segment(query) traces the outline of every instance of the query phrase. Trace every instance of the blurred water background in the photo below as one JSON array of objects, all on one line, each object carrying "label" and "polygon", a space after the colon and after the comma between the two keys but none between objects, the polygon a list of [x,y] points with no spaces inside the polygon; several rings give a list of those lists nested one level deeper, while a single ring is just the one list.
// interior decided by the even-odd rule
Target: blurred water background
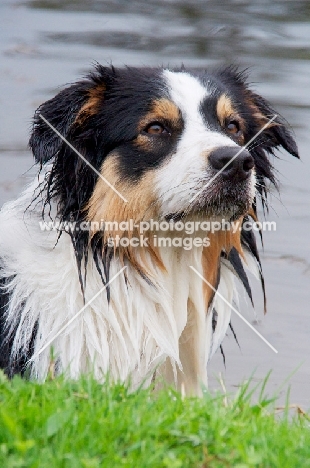
[{"label": "blurred water background", "polygon": [[[219,63],[234,63],[249,69],[253,88],[271,101],[274,106],[289,122],[294,130],[301,154],[301,163],[285,153],[278,153],[279,159],[275,161],[281,186],[281,195],[275,192],[271,196],[271,209],[267,219],[277,221],[277,232],[265,233],[262,258],[267,287],[268,313],[263,317],[262,295],[258,284],[253,280],[257,321],[250,305],[241,299],[239,307],[243,314],[279,350],[276,355],[234,315],[232,322],[238,338],[240,350],[230,332],[223,344],[226,360],[226,369],[220,352],[213,358],[209,370],[211,390],[219,387],[218,377],[220,372],[228,389],[234,391],[242,381],[254,373],[253,380],[259,382],[272,370],[268,390],[273,393],[287,378],[291,389],[291,401],[309,409],[310,405],[310,228],[310,136],[309,132],[310,80],[310,1],[262,0],[203,1],[159,0],[155,2],[115,0],[34,0],[30,1],[0,0],[0,205],[18,194],[33,173],[31,155],[27,148],[31,118],[38,105],[55,94],[63,86],[84,75],[95,61],[105,64],[145,66],[178,65],[205,67]],[[286,383],[280,393],[284,399],[287,388]]]}]

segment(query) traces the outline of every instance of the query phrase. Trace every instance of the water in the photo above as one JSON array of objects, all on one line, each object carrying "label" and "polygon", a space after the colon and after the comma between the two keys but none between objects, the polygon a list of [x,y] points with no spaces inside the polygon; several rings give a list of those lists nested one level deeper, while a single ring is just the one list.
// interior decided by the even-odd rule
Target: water
[{"label": "water", "polygon": [[243,303],[240,307],[245,316],[279,350],[276,355],[235,316],[233,323],[240,345],[239,349],[230,332],[223,345],[226,357],[226,371],[220,353],[215,356],[210,367],[210,388],[218,387],[217,376],[221,373],[228,389],[232,390],[255,371],[254,381],[259,381],[272,369],[269,391],[273,391],[295,370],[289,381],[291,385],[291,402],[310,408],[310,250],[309,246],[310,210],[310,157],[307,150],[310,146],[309,123],[310,92],[309,87],[310,65],[310,3],[305,1],[202,1],[159,0],[155,2],[133,1],[69,1],[57,0],[9,1],[2,0],[0,7],[1,68],[0,73],[0,204],[17,195],[33,171],[28,172],[33,162],[27,146],[31,118],[36,107],[57,92],[60,86],[73,81],[85,73],[95,61],[117,65],[173,65],[206,66],[218,63],[235,63],[244,68],[249,67],[253,87],[271,101],[277,109],[291,124],[295,132],[302,160],[297,161],[285,154],[279,154],[280,160],[275,161],[281,183],[281,197],[275,192],[271,199],[272,207],[268,219],[277,221],[277,232],[265,233],[264,240],[265,248],[262,258],[267,285],[268,313],[263,317],[262,300],[258,284],[254,288],[258,325],[250,306]]}]

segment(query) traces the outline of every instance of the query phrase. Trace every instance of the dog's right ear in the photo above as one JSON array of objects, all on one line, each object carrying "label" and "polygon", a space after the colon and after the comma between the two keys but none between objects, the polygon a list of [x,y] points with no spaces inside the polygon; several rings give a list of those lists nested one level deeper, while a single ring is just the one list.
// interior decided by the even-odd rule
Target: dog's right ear
[{"label": "dog's right ear", "polygon": [[44,164],[53,158],[61,148],[63,141],[60,137],[53,129],[53,126],[66,140],[73,125],[80,126],[84,124],[88,118],[96,113],[102,100],[107,83],[111,82],[115,75],[115,69],[97,65],[94,71],[84,80],[76,83],[58,93],[55,97],[42,104],[35,112],[29,145],[37,162]]},{"label": "dog's right ear", "polygon": [[85,81],[73,85],[60,92],[53,98],[42,104],[35,112],[31,136],[29,141],[29,145],[37,162],[44,164],[55,156],[62,144],[62,140],[57,134],[44,120],[44,119],[60,133],[65,138],[67,138],[68,133],[79,111],[87,99],[88,92],[90,87],[90,83]]}]

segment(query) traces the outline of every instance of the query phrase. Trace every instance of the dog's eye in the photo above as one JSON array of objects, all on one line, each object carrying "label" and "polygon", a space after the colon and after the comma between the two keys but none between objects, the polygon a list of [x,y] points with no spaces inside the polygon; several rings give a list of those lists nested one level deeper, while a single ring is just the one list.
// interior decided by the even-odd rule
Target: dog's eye
[{"label": "dog's eye", "polygon": [[155,135],[170,134],[169,132],[161,123],[157,122],[152,122],[146,127],[144,131],[149,134]]},{"label": "dog's eye", "polygon": [[230,134],[238,134],[240,131],[240,127],[238,122],[234,120],[232,120],[228,122],[227,121],[226,128]]}]

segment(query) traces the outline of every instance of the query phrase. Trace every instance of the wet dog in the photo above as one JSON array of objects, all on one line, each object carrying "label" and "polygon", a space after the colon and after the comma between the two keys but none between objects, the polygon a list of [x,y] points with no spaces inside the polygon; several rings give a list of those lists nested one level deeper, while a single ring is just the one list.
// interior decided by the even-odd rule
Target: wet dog
[{"label": "wet dog", "polygon": [[[249,89],[244,74],[231,67],[212,70],[133,68],[113,68],[98,66],[89,76],[67,88],[40,106],[35,115],[30,145],[38,166],[38,177],[17,200],[6,204],[0,213],[1,365],[9,375],[28,372],[33,378],[45,379],[52,361],[56,372],[74,378],[89,371],[102,380],[108,374],[114,380],[130,381],[133,387],[151,382],[156,376],[190,394],[200,394],[202,385],[207,385],[207,362],[222,342],[230,322],[230,307],[235,292],[234,278],[239,277],[251,298],[246,269],[255,270],[264,283],[253,230],[244,228],[251,218],[256,220],[256,204],[259,197],[265,205],[268,184],[275,182],[270,156],[279,146],[297,157],[297,147],[287,126],[264,99]],[[212,223],[234,223],[235,229],[212,229]],[[194,226],[190,233],[182,231],[182,227]]]}]

